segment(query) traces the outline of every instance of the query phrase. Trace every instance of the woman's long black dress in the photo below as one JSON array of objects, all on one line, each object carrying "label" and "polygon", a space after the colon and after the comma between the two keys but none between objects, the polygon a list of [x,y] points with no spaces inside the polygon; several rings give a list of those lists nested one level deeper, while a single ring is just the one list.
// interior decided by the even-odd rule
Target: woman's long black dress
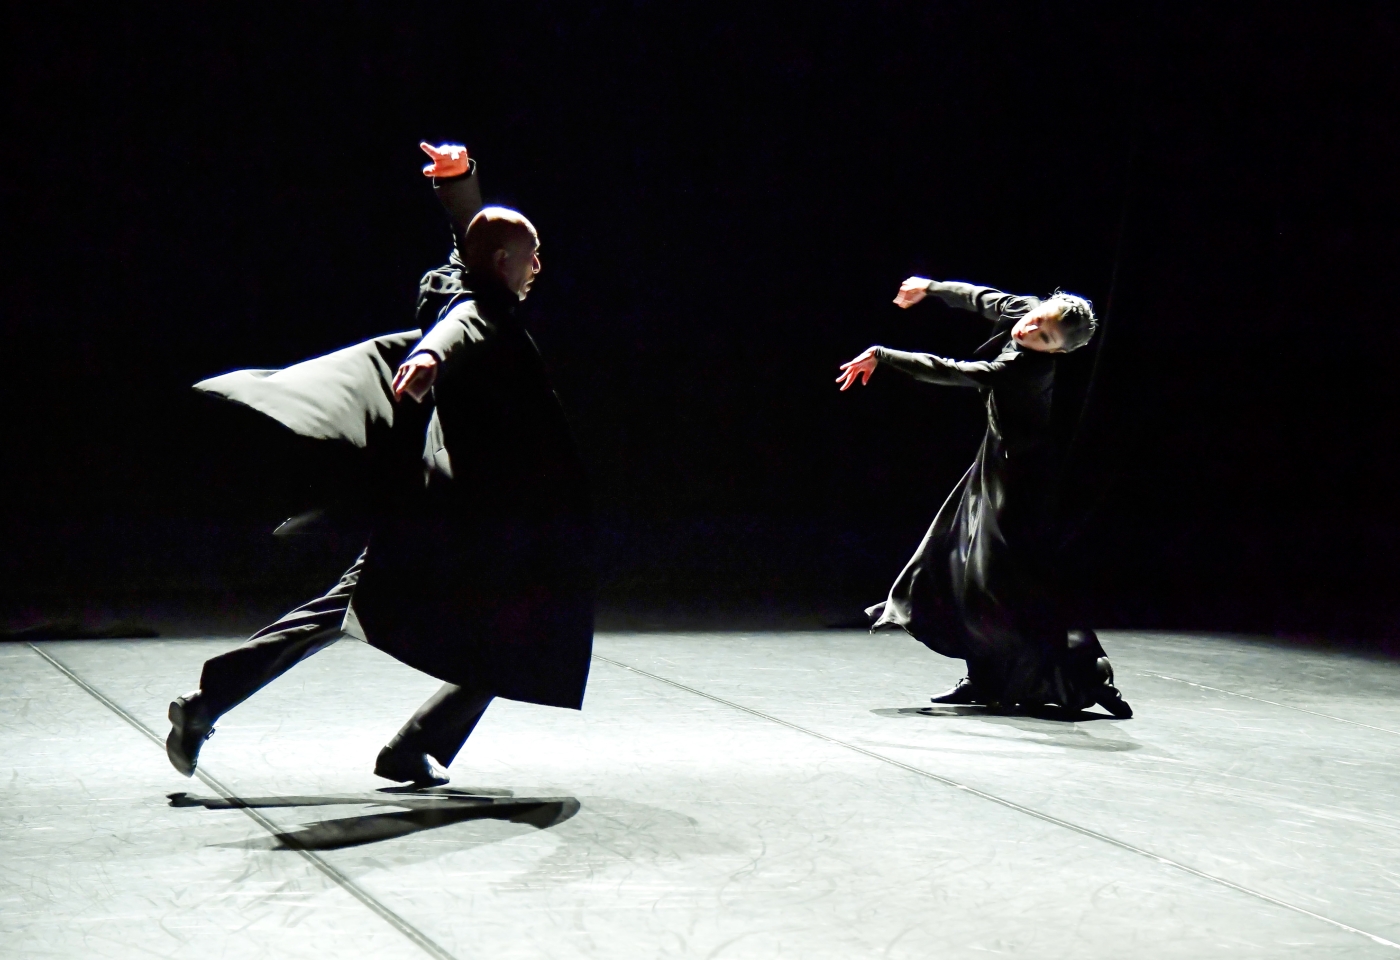
[{"label": "woman's long black dress", "polygon": [[979,389],[986,397],[987,430],[977,458],[947,499],[884,602],[868,608],[875,629],[901,627],[938,654],[967,660],[969,679],[987,699],[1007,704],[1056,704],[1076,710],[1093,703],[1105,683],[1097,662],[1104,654],[1092,631],[1075,631],[1072,639],[1059,610],[1053,561],[1056,457],[1050,423],[1056,356],[1021,348],[1009,335],[1012,325],[1042,301],[968,283],[931,283],[930,292],[952,306],[977,312],[996,323],[995,334],[977,353],[989,359],[961,361],[876,347],[880,362],[926,382]]}]

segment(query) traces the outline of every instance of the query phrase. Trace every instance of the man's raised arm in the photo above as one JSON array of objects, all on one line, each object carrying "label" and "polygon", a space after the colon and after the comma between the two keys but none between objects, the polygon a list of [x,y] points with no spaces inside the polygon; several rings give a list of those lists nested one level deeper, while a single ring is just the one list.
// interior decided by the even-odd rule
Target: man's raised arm
[{"label": "man's raised arm", "polygon": [[420,148],[433,160],[422,168],[424,175],[432,179],[434,192],[451,220],[454,239],[458,252],[462,251],[462,239],[471,220],[483,205],[475,161],[470,159],[464,146],[452,144],[432,145],[421,141]]}]

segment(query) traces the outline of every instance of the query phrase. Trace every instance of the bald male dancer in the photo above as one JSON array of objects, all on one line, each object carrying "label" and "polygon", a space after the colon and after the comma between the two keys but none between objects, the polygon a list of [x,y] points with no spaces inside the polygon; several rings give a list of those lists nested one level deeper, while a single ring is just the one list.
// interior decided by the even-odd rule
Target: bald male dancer
[{"label": "bald male dancer", "polygon": [[[495,696],[576,709],[581,706],[591,654],[592,584],[588,565],[589,507],[582,467],[535,345],[513,314],[541,271],[538,232],[521,213],[501,207],[481,207],[474,166],[462,148],[424,146],[435,161],[425,168],[453,222],[454,250],[448,264],[424,275],[417,311],[424,333],[398,366],[390,386],[395,405],[419,405],[432,396],[431,416],[416,446],[422,449],[421,476],[377,522],[365,551],[326,594],[290,612],[236,648],[205,662],[199,688],[171,703],[167,755],[177,770],[190,777],[218,718],[305,658],[341,638],[349,622],[357,622],[368,642],[446,682],[380,751],[373,772],[387,779],[422,786],[446,784],[451,763]],[[317,371],[364,345],[301,364],[314,384]],[[362,391],[370,398],[382,384],[370,382]]]}]

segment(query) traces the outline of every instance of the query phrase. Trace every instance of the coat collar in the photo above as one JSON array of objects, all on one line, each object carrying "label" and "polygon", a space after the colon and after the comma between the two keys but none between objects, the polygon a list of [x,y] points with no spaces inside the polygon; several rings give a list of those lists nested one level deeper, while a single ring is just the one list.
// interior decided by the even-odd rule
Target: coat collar
[{"label": "coat collar", "polygon": [[1008,343],[1019,348],[1011,339],[1010,334],[1011,325],[1008,325],[979,346],[974,352],[974,356],[980,359],[995,358],[1004,350]]},{"label": "coat collar", "polygon": [[454,252],[451,264],[460,271],[462,294],[468,296],[494,315],[505,314],[513,317],[521,300],[494,275],[466,271]]}]

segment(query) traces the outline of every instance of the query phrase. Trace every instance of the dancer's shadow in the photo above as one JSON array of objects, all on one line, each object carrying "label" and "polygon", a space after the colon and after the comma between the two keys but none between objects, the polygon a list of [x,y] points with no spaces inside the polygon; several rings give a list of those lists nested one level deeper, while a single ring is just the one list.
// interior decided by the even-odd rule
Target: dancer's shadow
[{"label": "dancer's shadow", "polygon": [[872,709],[873,714],[884,717],[907,719],[965,718],[978,720],[995,727],[1008,727],[1034,737],[1010,736],[962,724],[952,729],[960,735],[1056,746],[1070,749],[1104,752],[1122,752],[1142,749],[1142,744],[1121,734],[1104,737],[1092,735],[1077,725],[1089,721],[1119,719],[1107,714],[1046,707],[1008,711],[994,711],[982,706],[935,705],[930,707],[888,708]]},{"label": "dancer's shadow", "polygon": [[922,707],[888,708],[871,709],[872,713],[879,716],[897,718],[951,718],[956,717],[999,718],[1018,718],[1070,723],[1120,719],[1108,714],[1081,710],[1068,710],[1050,706],[1042,706],[1003,711],[995,711],[983,706],[945,705]]},{"label": "dancer's shadow", "polygon": [[[355,805],[400,808],[394,811],[316,822],[296,829],[274,833],[275,849],[324,851],[368,844],[467,821],[495,820],[528,825],[543,831],[575,816],[581,805],[574,797],[522,798],[440,788],[436,789],[387,788],[373,793],[320,796],[227,797],[203,797],[182,792],[168,795],[173,807],[201,807],[212,810],[284,808]],[[247,841],[234,846],[249,846]]]}]

